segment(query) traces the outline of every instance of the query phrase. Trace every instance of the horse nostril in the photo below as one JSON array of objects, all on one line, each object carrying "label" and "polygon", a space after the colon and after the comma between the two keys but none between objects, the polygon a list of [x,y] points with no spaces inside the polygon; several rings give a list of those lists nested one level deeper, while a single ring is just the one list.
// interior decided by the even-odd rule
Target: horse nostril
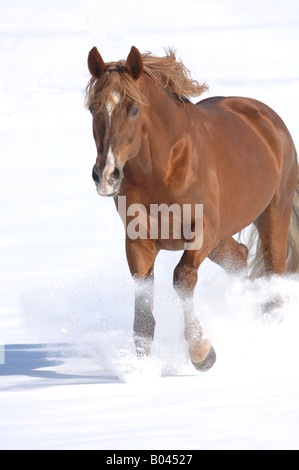
[{"label": "horse nostril", "polygon": [[116,166],[114,169],[114,170],[110,176],[112,178],[115,180],[118,180],[120,177],[120,172]]},{"label": "horse nostril", "polygon": [[94,182],[98,183],[100,180],[99,176],[95,169],[95,167],[93,167],[92,176],[92,177],[94,181]]},{"label": "horse nostril", "polygon": [[111,186],[112,186],[119,181],[120,177],[120,171],[115,167],[113,171],[110,175],[108,180],[108,184]]}]

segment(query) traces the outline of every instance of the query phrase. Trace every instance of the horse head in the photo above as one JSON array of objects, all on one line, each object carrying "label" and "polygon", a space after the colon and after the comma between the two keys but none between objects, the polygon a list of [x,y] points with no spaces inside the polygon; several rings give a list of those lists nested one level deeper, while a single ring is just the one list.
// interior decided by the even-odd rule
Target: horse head
[{"label": "horse head", "polygon": [[97,158],[92,172],[92,176],[97,188],[98,193],[102,196],[116,196],[119,191],[123,177],[123,169],[127,161],[137,155],[141,144],[142,136],[141,102],[136,91],[128,94],[128,90],[138,89],[137,82],[143,73],[143,61],[140,52],[133,45],[125,63],[111,63],[106,65],[96,47],[91,50],[88,57],[88,65],[92,78],[90,84],[90,99],[89,108],[93,116],[93,133],[97,149]]}]

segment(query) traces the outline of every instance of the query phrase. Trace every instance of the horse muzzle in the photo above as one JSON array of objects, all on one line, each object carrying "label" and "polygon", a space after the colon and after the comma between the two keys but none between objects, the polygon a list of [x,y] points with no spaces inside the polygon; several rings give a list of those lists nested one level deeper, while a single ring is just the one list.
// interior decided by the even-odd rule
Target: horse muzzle
[{"label": "horse muzzle", "polygon": [[115,166],[106,167],[103,172],[95,165],[92,171],[92,177],[95,183],[98,194],[105,197],[110,196],[115,196],[118,194],[123,176],[122,170]]}]

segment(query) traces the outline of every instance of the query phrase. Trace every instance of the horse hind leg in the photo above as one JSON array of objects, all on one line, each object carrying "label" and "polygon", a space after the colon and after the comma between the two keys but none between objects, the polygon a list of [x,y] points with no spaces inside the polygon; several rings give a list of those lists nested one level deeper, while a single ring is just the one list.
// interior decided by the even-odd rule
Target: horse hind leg
[{"label": "horse hind leg", "polygon": [[259,234],[260,242],[260,253],[257,253],[257,257],[262,256],[264,263],[264,273],[268,276],[274,274],[283,275],[285,272],[287,256],[288,236],[292,205],[291,203],[287,209],[282,209],[273,201],[255,223]]},{"label": "horse hind leg", "polygon": [[[260,239],[260,243],[255,258],[256,266],[259,266],[257,273],[268,276],[275,275],[282,275],[285,273],[288,247],[288,237],[292,206],[292,202],[286,206],[279,203],[278,198],[274,197],[267,209],[262,213],[255,223]],[[280,295],[275,295],[273,298],[262,306],[263,314],[265,319],[274,319],[274,311],[281,307],[283,303],[282,299]],[[261,258],[263,262],[263,270],[259,271],[261,264]]]}]

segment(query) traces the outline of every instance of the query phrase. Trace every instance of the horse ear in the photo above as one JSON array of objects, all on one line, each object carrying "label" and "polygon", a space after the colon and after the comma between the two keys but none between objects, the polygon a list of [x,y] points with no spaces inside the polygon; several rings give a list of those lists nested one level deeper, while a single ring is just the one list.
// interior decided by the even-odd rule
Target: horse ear
[{"label": "horse ear", "polygon": [[131,50],[127,58],[126,67],[128,73],[136,80],[142,75],[143,71],[143,62],[142,57],[138,49],[134,46],[132,46]]},{"label": "horse ear", "polygon": [[88,60],[88,67],[90,72],[92,76],[98,79],[99,78],[104,74],[106,70],[106,66],[101,56],[96,47],[93,47],[89,53]]}]

